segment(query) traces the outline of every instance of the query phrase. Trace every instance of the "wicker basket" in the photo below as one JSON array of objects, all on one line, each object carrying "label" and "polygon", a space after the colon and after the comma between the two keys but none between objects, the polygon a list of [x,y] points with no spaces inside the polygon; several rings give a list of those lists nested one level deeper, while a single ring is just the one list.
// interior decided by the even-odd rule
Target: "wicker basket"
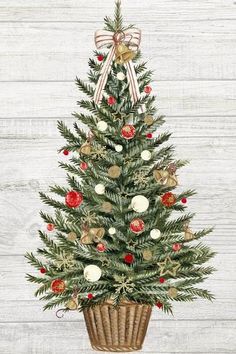
[{"label": "wicker basket", "polygon": [[101,351],[120,352],[128,352],[140,350],[142,346],[146,333],[151,314],[152,308],[150,305],[140,304],[122,301],[118,307],[114,307],[111,301],[108,301],[103,304],[93,307],[84,309],[83,312],[91,344],[93,349]]}]

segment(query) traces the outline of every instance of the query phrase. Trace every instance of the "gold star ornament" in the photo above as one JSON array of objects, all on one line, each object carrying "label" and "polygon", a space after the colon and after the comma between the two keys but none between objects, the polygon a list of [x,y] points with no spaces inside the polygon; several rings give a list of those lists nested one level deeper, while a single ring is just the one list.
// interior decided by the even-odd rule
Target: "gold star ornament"
[{"label": "gold star ornament", "polygon": [[162,262],[157,263],[160,269],[160,276],[169,275],[175,277],[180,267],[181,266],[179,262],[170,259],[172,258],[168,257]]}]

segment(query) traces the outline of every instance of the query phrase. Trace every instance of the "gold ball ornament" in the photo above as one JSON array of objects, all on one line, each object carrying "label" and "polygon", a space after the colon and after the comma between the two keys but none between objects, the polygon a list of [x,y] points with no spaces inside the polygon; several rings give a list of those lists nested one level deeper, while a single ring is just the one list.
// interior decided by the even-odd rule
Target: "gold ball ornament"
[{"label": "gold ball ornament", "polygon": [[76,240],[77,238],[77,236],[75,232],[70,232],[67,236],[67,240],[72,242]]},{"label": "gold ball ornament", "polygon": [[75,310],[79,307],[78,306],[75,300],[73,299],[72,299],[68,301],[66,305],[67,308],[71,310]]},{"label": "gold ball ornament", "polygon": [[145,116],[144,120],[145,124],[149,125],[149,126],[153,124],[154,120],[152,116],[150,115],[146,115],[148,116]]},{"label": "gold ball ornament", "polygon": [[80,153],[87,156],[90,155],[91,155],[92,149],[91,144],[89,142],[85,142],[81,147],[79,150]]},{"label": "gold ball ornament", "polygon": [[115,165],[113,166],[112,166],[108,169],[108,173],[109,177],[110,177],[114,179],[119,178],[121,173],[121,168],[119,166]]},{"label": "gold ball ornament", "polygon": [[176,298],[178,294],[178,290],[176,288],[172,287],[168,290],[168,295],[172,298]]},{"label": "gold ball ornament", "polygon": [[143,259],[147,261],[150,261],[152,259],[153,255],[151,250],[146,249],[146,250],[143,251]]},{"label": "gold ball ornament", "polygon": [[102,205],[102,211],[107,212],[105,213],[110,213],[112,210],[112,204],[109,202],[104,202]]},{"label": "gold ball ornament", "polygon": [[89,265],[84,268],[84,277],[87,281],[91,282],[95,282],[99,280],[100,279],[102,275],[102,271],[101,270],[98,266],[94,265]]}]

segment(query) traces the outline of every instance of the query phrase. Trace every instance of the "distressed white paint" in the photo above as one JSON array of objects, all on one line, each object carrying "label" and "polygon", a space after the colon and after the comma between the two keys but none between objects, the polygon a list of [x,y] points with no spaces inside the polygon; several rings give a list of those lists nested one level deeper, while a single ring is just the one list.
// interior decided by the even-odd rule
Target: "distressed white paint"
[{"label": "distressed white paint", "polygon": [[[58,321],[53,312],[42,313],[42,304],[33,298],[34,285],[25,282],[24,274],[30,270],[23,257],[24,251],[34,249],[40,245],[36,229],[44,227],[38,213],[41,208],[48,209],[39,202],[38,190],[47,190],[49,185],[55,183],[65,184],[64,172],[57,168],[57,159],[67,159],[57,155],[57,150],[63,143],[56,130],[56,119],[65,120],[71,127],[73,120],[70,113],[77,109],[76,101],[81,97],[73,82],[75,75],[86,78],[87,60],[94,48],[93,39],[94,30],[101,27],[103,17],[113,11],[113,0],[49,0],[45,2],[38,0],[0,0],[0,9],[0,214],[0,354],[29,354],[92,353],[81,314],[73,313]],[[200,300],[193,304],[176,304],[174,318],[165,315],[155,309],[143,351],[150,354],[165,353],[199,353],[236,353],[235,329],[236,325],[236,284],[235,267],[236,243],[235,238],[236,186],[236,74],[235,55],[236,5],[230,0],[147,0],[123,0],[126,21],[137,24],[143,31],[142,47],[144,59],[149,60],[149,67],[155,70],[154,87],[160,112],[167,115],[167,123],[160,131],[173,130],[172,144],[176,144],[177,157],[190,159],[192,163],[180,172],[180,189],[195,188],[199,194],[188,201],[189,209],[197,214],[192,224],[195,230],[215,224],[215,232],[204,240],[219,253],[212,263],[218,270],[204,285],[216,294],[216,300],[213,304]]]}]

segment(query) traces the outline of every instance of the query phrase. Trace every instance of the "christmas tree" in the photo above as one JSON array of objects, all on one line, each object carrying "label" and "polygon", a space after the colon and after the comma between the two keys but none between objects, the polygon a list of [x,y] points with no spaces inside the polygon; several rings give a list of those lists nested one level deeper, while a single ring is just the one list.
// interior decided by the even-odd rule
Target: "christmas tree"
[{"label": "christmas tree", "polygon": [[[80,113],[74,113],[75,120],[73,132],[62,121],[58,122],[58,129],[67,142],[59,151],[68,157],[68,163],[60,162],[60,167],[67,171],[67,188],[56,185],[50,187],[50,195],[39,193],[44,203],[54,208],[54,214],[41,212],[41,216],[47,226],[47,231],[38,231],[44,247],[37,250],[37,255],[28,252],[26,258],[41,274],[27,275],[28,280],[39,285],[35,295],[46,302],[44,309],[51,309],[59,305],[65,311],[81,309],[103,303],[109,299],[117,306],[124,300],[143,304],[156,305],[165,312],[172,313],[172,301],[192,301],[199,297],[212,300],[214,296],[208,291],[196,286],[214,271],[213,267],[203,264],[215,255],[210,248],[198,241],[211,232],[211,228],[195,232],[189,227],[194,214],[186,212],[187,199],[196,193],[192,190],[178,192],[178,170],[187,164],[187,160],[179,160],[174,157],[174,146],[167,143],[172,135],[167,132],[160,134],[160,127],[164,122],[164,117],[158,114],[151,85],[153,75],[141,58],[140,45],[141,31],[132,25],[125,28],[121,12],[120,1],[116,1],[114,20],[106,16],[104,29],[96,32],[95,41],[97,49],[89,63],[88,83],[76,78],[78,89],[88,97],[79,101]],[[82,122],[87,128],[82,129]]]}]

